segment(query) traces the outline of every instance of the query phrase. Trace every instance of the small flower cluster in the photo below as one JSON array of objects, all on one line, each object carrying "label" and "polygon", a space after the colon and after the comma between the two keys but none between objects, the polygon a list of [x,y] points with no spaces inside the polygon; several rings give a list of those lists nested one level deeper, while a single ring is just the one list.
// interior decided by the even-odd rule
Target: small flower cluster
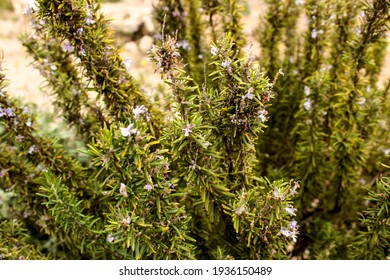
[{"label": "small flower cluster", "polygon": [[128,196],[126,186],[124,183],[121,183],[120,186],[120,193],[123,197],[127,197]]},{"label": "small flower cluster", "polygon": [[2,108],[0,105],[0,117],[6,116],[10,118],[15,116],[15,114],[13,108]]},{"label": "small flower cluster", "polygon": [[75,48],[69,41],[70,40],[66,40],[63,44],[62,46],[62,50],[65,52],[69,52],[70,53],[74,52]]},{"label": "small flower cluster", "polygon": [[85,20],[85,24],[88,25],[93,25],[95,22],[94,18],[94,14],[92,10],[93,7],[91,6],[87,6],[86,11],[87,16]]},{"label": "small flower cluster", "polygon": [[146,116],[146,120],[149,121],[150,121],[150,115],[147,108],[143,105],[139,105],[141,106],[136,106],[132,111],[135,119],[138,119],[141,115],[145,115]]},{"label": "small flower cluster", "polygon": [[312,102],[310,98],[306,98],[304,102],[303,106],[306,111],[310,111],[312,107]]},{"label": "small flower cluster", "polygon": [[242,96],[243,99],[245,99],[254,100],[252,99],[256,96],[253,94],[252,95],[253,89],[254,88],[250,87],[245,95]]},{"label": "small flower cluster", "polygon": [[293,220],[286,226],[288,227],[281,227],[280,232],[283,235],[287,237],[292,238],[293,242],[296,242],[297,240],[297,236],[299,233],[298,229],[299,227],[297,221]]},{"label": "small flower cluster", "polygon": [[187,123],[186,126],[181,130],[184,131],[184,136],[187,137],[188,137],[190,132],[192,132],[191,128],[192,126],[191,124]]},{"label": "small flower cluster", "polygon": [[120,127],[120,131],[123,137],[128,137],[132,135],[136,135],[140,133],[139,132],[137,129],[133,128],[134,126],[133,122],[132,124],[131,122],[127,127],[123,128],[125,127]]}]

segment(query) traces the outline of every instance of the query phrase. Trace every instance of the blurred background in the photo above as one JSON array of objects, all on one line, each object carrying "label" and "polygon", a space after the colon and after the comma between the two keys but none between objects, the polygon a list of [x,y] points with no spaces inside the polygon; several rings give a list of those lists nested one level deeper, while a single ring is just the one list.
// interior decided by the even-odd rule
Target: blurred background
[{"label": "blurred background", "polygon": [[[102,0],[102,10],[106,17],[112,19],[111,26],[115,29],[116,43],[124,49],[122,56],[131,60],[131,73],[139,82],[146,91],[151,92],[156,91],[161,84],[159,75],[154,73],[153,66],[147,59],[147,52],[151,47],[156,33],[151,15],[153,7],[159,0]],[[30,24],[24,15],[29,5],[33,5],[34,0],[0,0],[0,52],[4,57],[3,66],[6,76],[9,81],[8,92],[14,96],[21,97],[26,101],[39,104],[40,109],[50,108],[50,98],[44,91],[40,90],[43,80],[38,71],[32,67],[31,62],[17,36],[25,32],[30,32]],[[248,42],[254,43],[254,47],[258,49],[258,44],[253,38],[254,31],[259,21],[259,17],[265,12],[266,6],[262,0],[242,0],[241,3],[243,8],[245,32],[248,37]],[[388,47],[384,68],[382,72],[382,81],[390,75],[390,47]]]}]

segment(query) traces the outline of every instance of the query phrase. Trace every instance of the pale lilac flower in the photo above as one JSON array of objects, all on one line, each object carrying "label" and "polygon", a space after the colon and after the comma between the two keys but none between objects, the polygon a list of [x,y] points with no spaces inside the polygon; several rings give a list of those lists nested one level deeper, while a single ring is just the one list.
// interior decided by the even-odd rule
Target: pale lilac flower
[{"label": "pale lilac flower", "polygon": [[81,37],[83,33],[83,31],[84,31],[82,27],[81,27],[77,29],[76,34],[78,37]]},{"label": "pale lilac flower", "polygon": [[178,42],[177,45],[178,48],[182,48],[182,49],[186,50],[190,49],[190,46],[188,41],[186,40],[182,40]]},{"label": "pale lilac flower", "polygon": [[161,33],[157,33],[153,36],[157,41],[161,41],[162,39],[162,34]]},{"label": "pale lilac flower", "polygon": [[221,64],[222,67],[225,68],[229,67],[230,66],[230,62],[226,60],[224,60]]},{"label": "pale lilac flower", "polygon": [[118,79],[118,84],[122,84],[122,83],[126,82],[126,80],[125,76],[121,75]]},{"label": "pale lilac flower", "polygon": [[131,67],[132,60],[128,58],[126,58],[123,62],[124,67],[125,65],[126,71],[129,71]]},{"label": "pale lilac flower", "polygon": [[26,217],[30,216],[31,213],[27,210],[24,210],[23,215],[24,218],[28,218]]},{"label": "pale lilac flower", "polygon": [[4,109],[0,107],[0,117],[6,116],[10,117],[14,117],[15,115],[12,108],[6,108]]},{"label": "pale lilac flower", "polygon": [[128,196],[126,186],[124,183],[121,183],[120,186],[120,193],[123,197],[127,197]]},{"label": "pale lilac flower", "polygon": [[313,29],[311,33],[311,38],[315,39],[316,37],[317,39],[317,30],[315,29]]},{"label": "pale lilac flower", "polygon": [[115,239],[115,238],[112,234],[111,232],[107,237],[107,241],[108,243],[112,243]]},{"label": "pale lilac flower", "polygon": [[21,135],[17,135],[16,138],[16,139],[18,142],[22,142],[23,141],[25,137]]},{"label": "pale lilac flower", "polygon": [[180,12],[175,10],[175,11],[172,12],[172,15],[175,17],[180,17]]},{"label": "pale lilac flower", "polygon": [[32,123],[30,118],[29,117],[26,123],[26,126],[31,127]]},{"label": "pale lilac flower", "polygon": [[92,17],[87,17],[85,21],[85,22],[87,25],[91,25],[95,23],[95,22]]},{"label": "pale lilac flower", "polygon": [[84,47],[82,46],[81,46],[79,51],[79,55],[84,56],[86,56],[86,52]]},{"label": "pale lilac flower", "polygon": [[248,98],[246,99],[252,100],[255,96],[256,95],[252,94],[253,89],[251,86],[248,90],[248,92],[242,97],[243,99]]},{"label": "pale lilac flower", "polygon": [[4,112],[8,117],[14,117],[15,116],[14,112],[12,108],[6,108],[5,107]]},{"label": "pale lilac flower", "polygon": [[66,41],[62,46],[62,50],[65,52],[73,52],[75,48],[74,47],[69,41]]},{"label": "pale lilac flower", "polygon": [[143,188],[146,190],[150,192],[153,188],[154,187],[150,184],[148,184]]},{"label": "pale lilac flower", "polygon": [[311,91],[309,87],[305,85],[304,88],[304,92],[306,96],[309,96],[311,92]]},{"label": "pale lilac flower", "polygon": [[325,32],[322,30],[318,30],[318,31],[315,29],[313,29],[311,33],[311,37],[314,39],[318,37],[318,35],[322,34]]},{"label": "pale lilac flower", "polygon": [[127,137],[133,134],[136,134],[137,132],[137,130],[135,129],[133,129],[134,124],[132,123],[130,124],[125,128],[121,127],[120,128],[120,129],[122,136]]},{"label": "pale lilac flower", "polygon": [[295,0],[295,4],[298,5],[304,5],[305,4],[305,0]]},{"label": "pale lilac flower", "polygon": [[282,227],[280,231],[284,236],[292,238],[293,242],[296,242],[297,241],[297,237],[296,233],[295,233],[284,227]]},{"label": "pale lilac flower", "polygon": [[126,227],[130,225],[131,221],[131,218],[127,216],[128,217],[123,218],[121,224],[122,222],[122,225]]},{"label": "pale lilac flower", "polygon": [[29,154],[31,154],[35,152],[36,150],[36,149],[35,145],[33,145],[29,148],[28,153]]},{"label": "pale lilac flower", "polygon": [[24,16],[25,15],[29,15],[33,14],[34,11],[32,7],[29,7],[27,8],[23,11]]},{"label": "pale lilac flower", "polygon": [[282,68],[280,70],[279,68],[278,74],[281,74],[279,75],[284,76],[285,75]]},{"label": "pale lilac flower", "polygon": [[297,209],[293,207],[287,207],[285,208],[286,212],[288,212],[290,214],[295,216],[295,214],[296,216],[295,211],[297,211]]},{"label": "pale lilac flower", "polygon": [[263,123],[266,121],[266,117],[267,111],[265,109],[261,109],[263,110],[260,110],[258,116],[259,120]]},{"label": "pale lilac flower", "polygon": [[293,220],[290,222],[290,223],[289,227],[296,231],[298,228],[299,227],[297,221]]},{"label": "pale lilac flower", "polygon": [[136,118],[137,119],[140,115],[145,114],[149,111],[148,110],[144,105],[139,105],[141,106],[137,106],[132,110],[133,112],[134,118]]},{"label": "pale lilac flower", "polygon": [[187,136],[185,137],[189,136],[189,133],[192,132],[191,127],[192,126],[188,123],[187,123],[185,128],[181,129],[184,131],[184,136]]},{"label": "pale lilac flower", "polygon": [[296,242],[297,238],[298,230],[299,225],[298,227],[297,221],[293,220],[292,220],[287,227],[281,227],[280,233],[287,237],[288,237],[292,238],[293,242]]},{"label": "pale lilac flower", "polygon": [[215,56],[216,54],[217,56],[218,50],[215,46],[211,46],[211,51],[210,49],[211,54]]},{"label": "pale lilac flower", "polygon": [[308,111],[312,108],[312,103],[311,99],[307,98],[304,103],[304,108],[307,112]]}]

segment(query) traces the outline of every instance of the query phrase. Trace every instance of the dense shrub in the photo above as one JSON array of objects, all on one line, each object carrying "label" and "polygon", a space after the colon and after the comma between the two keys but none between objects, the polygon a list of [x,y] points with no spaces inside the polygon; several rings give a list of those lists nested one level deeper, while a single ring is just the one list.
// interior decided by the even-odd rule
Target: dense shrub
[{"label": "dense shrub", "polygon": [[[389,129],[389,81],[383,88],[377,84],[385,53],[390,4],[386,1],[299,1],[267,0],[268,12],[261,20],[255,36],[261,46],[261,55],[246,43],[240,5],[234,0],[206,1],[159,1],[154,10],[158,39],[148,55],[168,89],[163,96],[163,107],[154,105],[127,70],[127,61],[123,60],[97,0],[38,0],[38,7],[29,11],[34,31],[21,37],[22,43],[35,62],[54,98],[54,105],[64,124],[48,130],[45,114],[13,98],[6,92],[5,69],[0,74],[0,119],[1,123],[0,166],[0,257],[7,259],[360,259],[389,259],[390,192],[388,179]],[[297,22],[303,19],[307,23],[304,32]]]}]

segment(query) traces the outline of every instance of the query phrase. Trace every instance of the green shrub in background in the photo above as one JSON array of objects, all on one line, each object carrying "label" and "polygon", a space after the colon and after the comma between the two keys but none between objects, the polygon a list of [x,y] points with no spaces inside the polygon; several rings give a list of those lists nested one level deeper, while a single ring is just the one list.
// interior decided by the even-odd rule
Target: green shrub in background
[{"label": "green shrub in background", "polygon": [[[7,259],[380,259],[389,258],[389,188],[386,165],[389,148],[389,83],[382,88],[378,86],[378,79],[385,52],[390,4],[385,1],[358,2],[354,1],[267,1],[269,13],[260,20],[257,38],[261,45],[261,56],[246,47],[239,4],[232,0],[212,1],[159,1],[153,10],[160,39],[148,54],[169,89],[164,96],[166,106],[159,108],[149,100],[129,73],[127,62],[121,58],[98,2],[90,0],[38,0],[38,7],[29,14],[35,31],[20,38],[54,95],[54,105],[68,127],[54,130],[42,129],[33,111],[5,93],[5,71],[1,71],[0,118],[1,122],[0,199],[0,257]],[[300,32],[296,22],[304,17],[307,21],[307,30]]]},{"label": "green shrub in background", "polygon": [[2,0],[0,3],[0,11],[6,10],[11,11],[13,10],[13,6],[11,0]]}]

